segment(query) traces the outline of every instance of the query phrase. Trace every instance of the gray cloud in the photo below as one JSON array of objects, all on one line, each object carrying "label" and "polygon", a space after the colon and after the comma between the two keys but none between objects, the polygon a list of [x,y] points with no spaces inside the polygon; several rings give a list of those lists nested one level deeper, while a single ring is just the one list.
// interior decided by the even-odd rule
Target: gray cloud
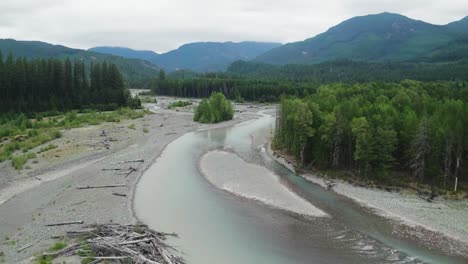
[{"label": "gray cloud", "polygon": [[380,0],[329,0],[325,1],[295,0],[281,1],[275,0],[111,0],[1,0],[0,5],[0,37],[5,38],[29,39],[40,40],[80,48],[87,48],[98,45],[118,45],[141,49],[149,49],[157,51],[167,51],[188,42],[201,41],[237,41],[248,40],[290,42],[305,39],[320,33],[332,26],[353,16],[390,11],[436,24],[444,24],[461,18],[468,14],[468,6],[465,0]]}]

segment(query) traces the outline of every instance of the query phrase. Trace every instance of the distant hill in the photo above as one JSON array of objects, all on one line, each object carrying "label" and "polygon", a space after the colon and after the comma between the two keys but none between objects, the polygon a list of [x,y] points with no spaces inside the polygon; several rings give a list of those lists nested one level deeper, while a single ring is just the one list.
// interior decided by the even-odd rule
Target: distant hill
[{"label": "distant hill", "polygon": [[468,18],[443,26],[434,25],[421,21],[411,19],[401,15],[389,13],[355,17],[341,23],[325,32],[307,40],[287,44],[269,51],[257,57],[254,61],[275,64],[313,64],[338,59],[352,59],[350,60],[380,62],[387,61],[406,61],[428,56],[437,50],[452,43],[451,48],[460,44],[458,40],[468,33]]},{"label": "distant hill", "polygon": [[447,29],[451,31],[458,34],[468,34],[468,16],[466,16],[466,17],[458,21],[453,22],[446,25]]},{"label": "distant hill", "polygon": [[468,81],[468,61],[463,61],[451,63],[428,63],[396,62],[375,62],[353,61],[345,59],[331,61],[315,64],[299,64],[277,65],[254,62],[236,61],[227,70],[226,74],[238,77],[261,80],[291,81],[313,83],[319,84],[340,82],[351,83],[376,82],[374,81],[395,82],[399,82],[407,79],[423,81]]},{"label": "distant hill", "polygon": [[11,39],[0,39],[0,50],[5,56],[11,52],[15,57],[38,58],[69,58],[72,60],[84,60],[88,66],[93,62],[101,62],[106,61],[116,64],[119,69],[122,73],[127,81],[131,84],[138,81],[157,76],[159,68],[149,62],[138,59],[130,59],[112,55],[77,49],[69,48],[64,46],[51,44],[37,41],[19,41]]},{"label": "distant hill", "polygon": [[184,45],[175,50],[170,51],[166,53],[160,54],[152,52],[132,50],[127,48],[121,48],[97,47],[89,50],[116,55],[128,58],[138,58],[147,60],[170,71],[182,69],[186,69],[198,72],[221,71],[226,70],[231,63],[237,60],[251,60],[265,52],[282,44],[276,43],[250,42],[242,42],[238,43],[230,42],[198,42]]},{"label": "distant hill", "polygon": [[115,47],[104,46],[100,47],[95,47],[88,50],[89,51],[97,52],[106,54],[110,54],[123,57],[126,58],[132,58],[146,60],[151,62],[155,60],[159,56],[161,56],[159,54],[153,51],[141,50],[134,50],[129,48],[119,47]]}]

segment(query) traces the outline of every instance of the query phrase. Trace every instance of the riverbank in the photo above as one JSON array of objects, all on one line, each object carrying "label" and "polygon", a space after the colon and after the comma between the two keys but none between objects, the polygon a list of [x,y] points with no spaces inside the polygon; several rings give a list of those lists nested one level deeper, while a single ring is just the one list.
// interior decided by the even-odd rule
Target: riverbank
[{"label": "riverbank", "polygon": [[[440,249],[448,254],[457,256],[468,257],[468,201],[464,200],[460,201],[452,201],[439,198],[430,203],[409,192],[392,192],[355,186],[340,180],[334,180],[334,185],[332,191],[351,199],[363,207],[380,216],[391,220],[394,227],[394,234],[402,238],[410,239],[430,249],[435,248]],[[266,148],[269,155],[281,164],[290,170],[296,173],[295,168],[295,162],[292,157],[285,155],[281,155],[271,149],[271,145],[268,143]],[[299,176],[324,188],[328,188],[327,183],[330,179],[325,179],[311,173],[300,173]]]},{"label": "riverbank", "polygon": [[[160,154],[166,145],[187,132],[219,126],[227,126],[256,117],[258,106],[248,105],[235,106],[238,110],[234,120],[217,125],[201,125],[193,122],[191,109],[178,111],[165,109],[163,105],[148,104],[146,108],[151,109],[154,113],[139,119],[123,121],[119,123],[108,123],[63,131],[63,137],[49,143],[58,147],[45,153],[46,157],[41,157],[30,169],[19,172],[9,169],[5,163],[1,164],[2,176],[8,169],[8,179],[0,183],[0,263],[28,263],[32,261],[35,254],[48,248],[69,230],[80,227],[79,225],[49,226],[45,225],[73,221],[77,221],[86,224],[101,224],[110,223],[133,224],[138,221],[134,215],[132,205],[134,189],[140,177]],[[114,185],[118,187],[82,189],[77,187],[97,186]],[[164,103],[176,99],[164,98],[160,101]]]}]

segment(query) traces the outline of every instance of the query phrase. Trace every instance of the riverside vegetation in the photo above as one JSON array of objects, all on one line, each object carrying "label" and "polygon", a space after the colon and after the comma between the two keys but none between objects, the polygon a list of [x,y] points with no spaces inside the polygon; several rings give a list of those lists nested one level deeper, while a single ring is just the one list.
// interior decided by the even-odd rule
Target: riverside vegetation
[{"label": "riverside vegetation", "polygon": [[[368,70],[372,63],[356,63],[349,61],[336,62],[306,66],[306,65],[268,66],[252,63],[236,63],[230,68],[257,65],[250,76],[245,77],[231,73],[210,73],[199,75],[191,79],[155,79],[147,83],[154,93],[184,97],[205,97],[214,92],[219,92],[236,101],[281,102],[281,113],[274,142],[276,148],[294,156],[302,167],[313,167],[337,176],[356,178],[361,181],[392,185],[412,185],[422,183],[432,186],[432,192],[446,193],[450,190],[463,189],[467,179],[467,148],[468,84],[464,81],[448,81],[456,78],[449,74],[449,66],[437,65],[445,69],[432,77],[437,81],[426,81],[404,80],[406,76],[397,63],[378,69],[382,74],[373,75]],[[424,79],[432,74],[424,70],[424,65],[412,68],[415,79]],[[381,78],[388,69],[392,75],[390,79]],[[347,74],[335,74],[336,70]],[[275,69],[282,71],[274,75]],[[346,81],[340,83],[342,76]]]},{"label": "riverside vegetation", "polygon": [[406,81],[399,83],[374,83],[349,85],[345,84],[334,84],[321,86],[315,93],[301,99],[292,97],[282,97],[273,147],[292,155],[302,167],[312,166],[316,168],[347,171],[367,181],[395,185],[404,185],[411,181],[426,183],[442,192],[448,189],[456,190],[459,183],[466,180],[467,142],[468,119],[467,88],[465,84],[455,85],[444,83],[425,83],[413,81]]},{"label": "riverside vegetation", "polygon": [[121,108],[115,111],[103,112],[98,112],[94,110],[70,111],[65,113],[59,112],[39,113],[27,115],[23,114],[12,114],[0,116],[0,136],[1,140],[0,147],[0,161],[12,160],[12,164],[17,170],[22,169],[25,163],[30,159],[36,158],[36,155],[57,147],[52,144],[41,148],[36,152],[31,152],[37,147],[62,136],[61,129],[67,129],[81,127],[88,125],[97,125],[106,122],[119,122],[123,119],[136,119],[144,116],[147,111],[135,110],[128,108]]},{"label": "riverside vegetation", "polygon": [[[0,161],[11,160],[13,165],[17,170],[22,169],[27,160],[35,158],[36,154],[51,150],[54,146],[43,147],[36,152],[32,151],[37,147],[62,136],[61,129],[99,124],[103,122],[118,122],[124,118],[138,118],[146,113],[143,111],[136,111],[129,108],[140,108],[140,99],[132,99],[124,84],[123,77],[115,65],[104,63],[97,63],[92,66],[88,77],[83,62],[76,61],[72,64],[71,60],[45,59],[28,60],[24,58],[15,58],[10,54],[4,61],[0,52],[0,126]],[[110,112],[99,112],[95,110],[115,110]]]},{"label": "riverside vegetation", "polygon": [[228,101],[222,93],[217,92],[212,94],[209,99],[203,99],[195,110],[194,116],[193,120],[197,122],[204,123],[218,123],[224,121],[230,120],[233,118],[234,112],[233,108],[232,103]]}]

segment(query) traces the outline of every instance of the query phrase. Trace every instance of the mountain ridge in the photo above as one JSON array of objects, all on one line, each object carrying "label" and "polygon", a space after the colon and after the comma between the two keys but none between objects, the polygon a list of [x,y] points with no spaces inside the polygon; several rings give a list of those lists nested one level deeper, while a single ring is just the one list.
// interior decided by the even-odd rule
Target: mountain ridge
[{"label": "mountain ridge", "polygon": [[465,28],[461,25],[468,21],[464,19],[444,25],[435,25],[420,20],[416,20],[399,14],[384,12],[384,13],[353,17],[330,28],[326,31],[311,38],[296,42],[289,43],[258,56],[254,61],[275,64],[313,64],[336,59],[348,59],[368,61],[403,61],[425,56],[430,51],[456,40],[463,33],[457,33],[455,29]]},{"label": "mountain ridge", "polygon": [[[187,69],[199,72],[204,72],[226,70],[231,63],[238,60],[250,60],[270,49],[281,45],[280,43],[247,41],[239,42],[225,41],[227,42],[196,42],[184,44],[176,49],[160,54],[153,52],[153,55],[145,57],[146,60],[170,71],[183,69]],[[120,47],[117,47],[113,50],[100,47],[90,48],[89,50],[119,55],[129,58],[134,58],[142,55],[143,51]],[[130,51],[132,52],[127,54],[122,54],[121,50]]]}]

